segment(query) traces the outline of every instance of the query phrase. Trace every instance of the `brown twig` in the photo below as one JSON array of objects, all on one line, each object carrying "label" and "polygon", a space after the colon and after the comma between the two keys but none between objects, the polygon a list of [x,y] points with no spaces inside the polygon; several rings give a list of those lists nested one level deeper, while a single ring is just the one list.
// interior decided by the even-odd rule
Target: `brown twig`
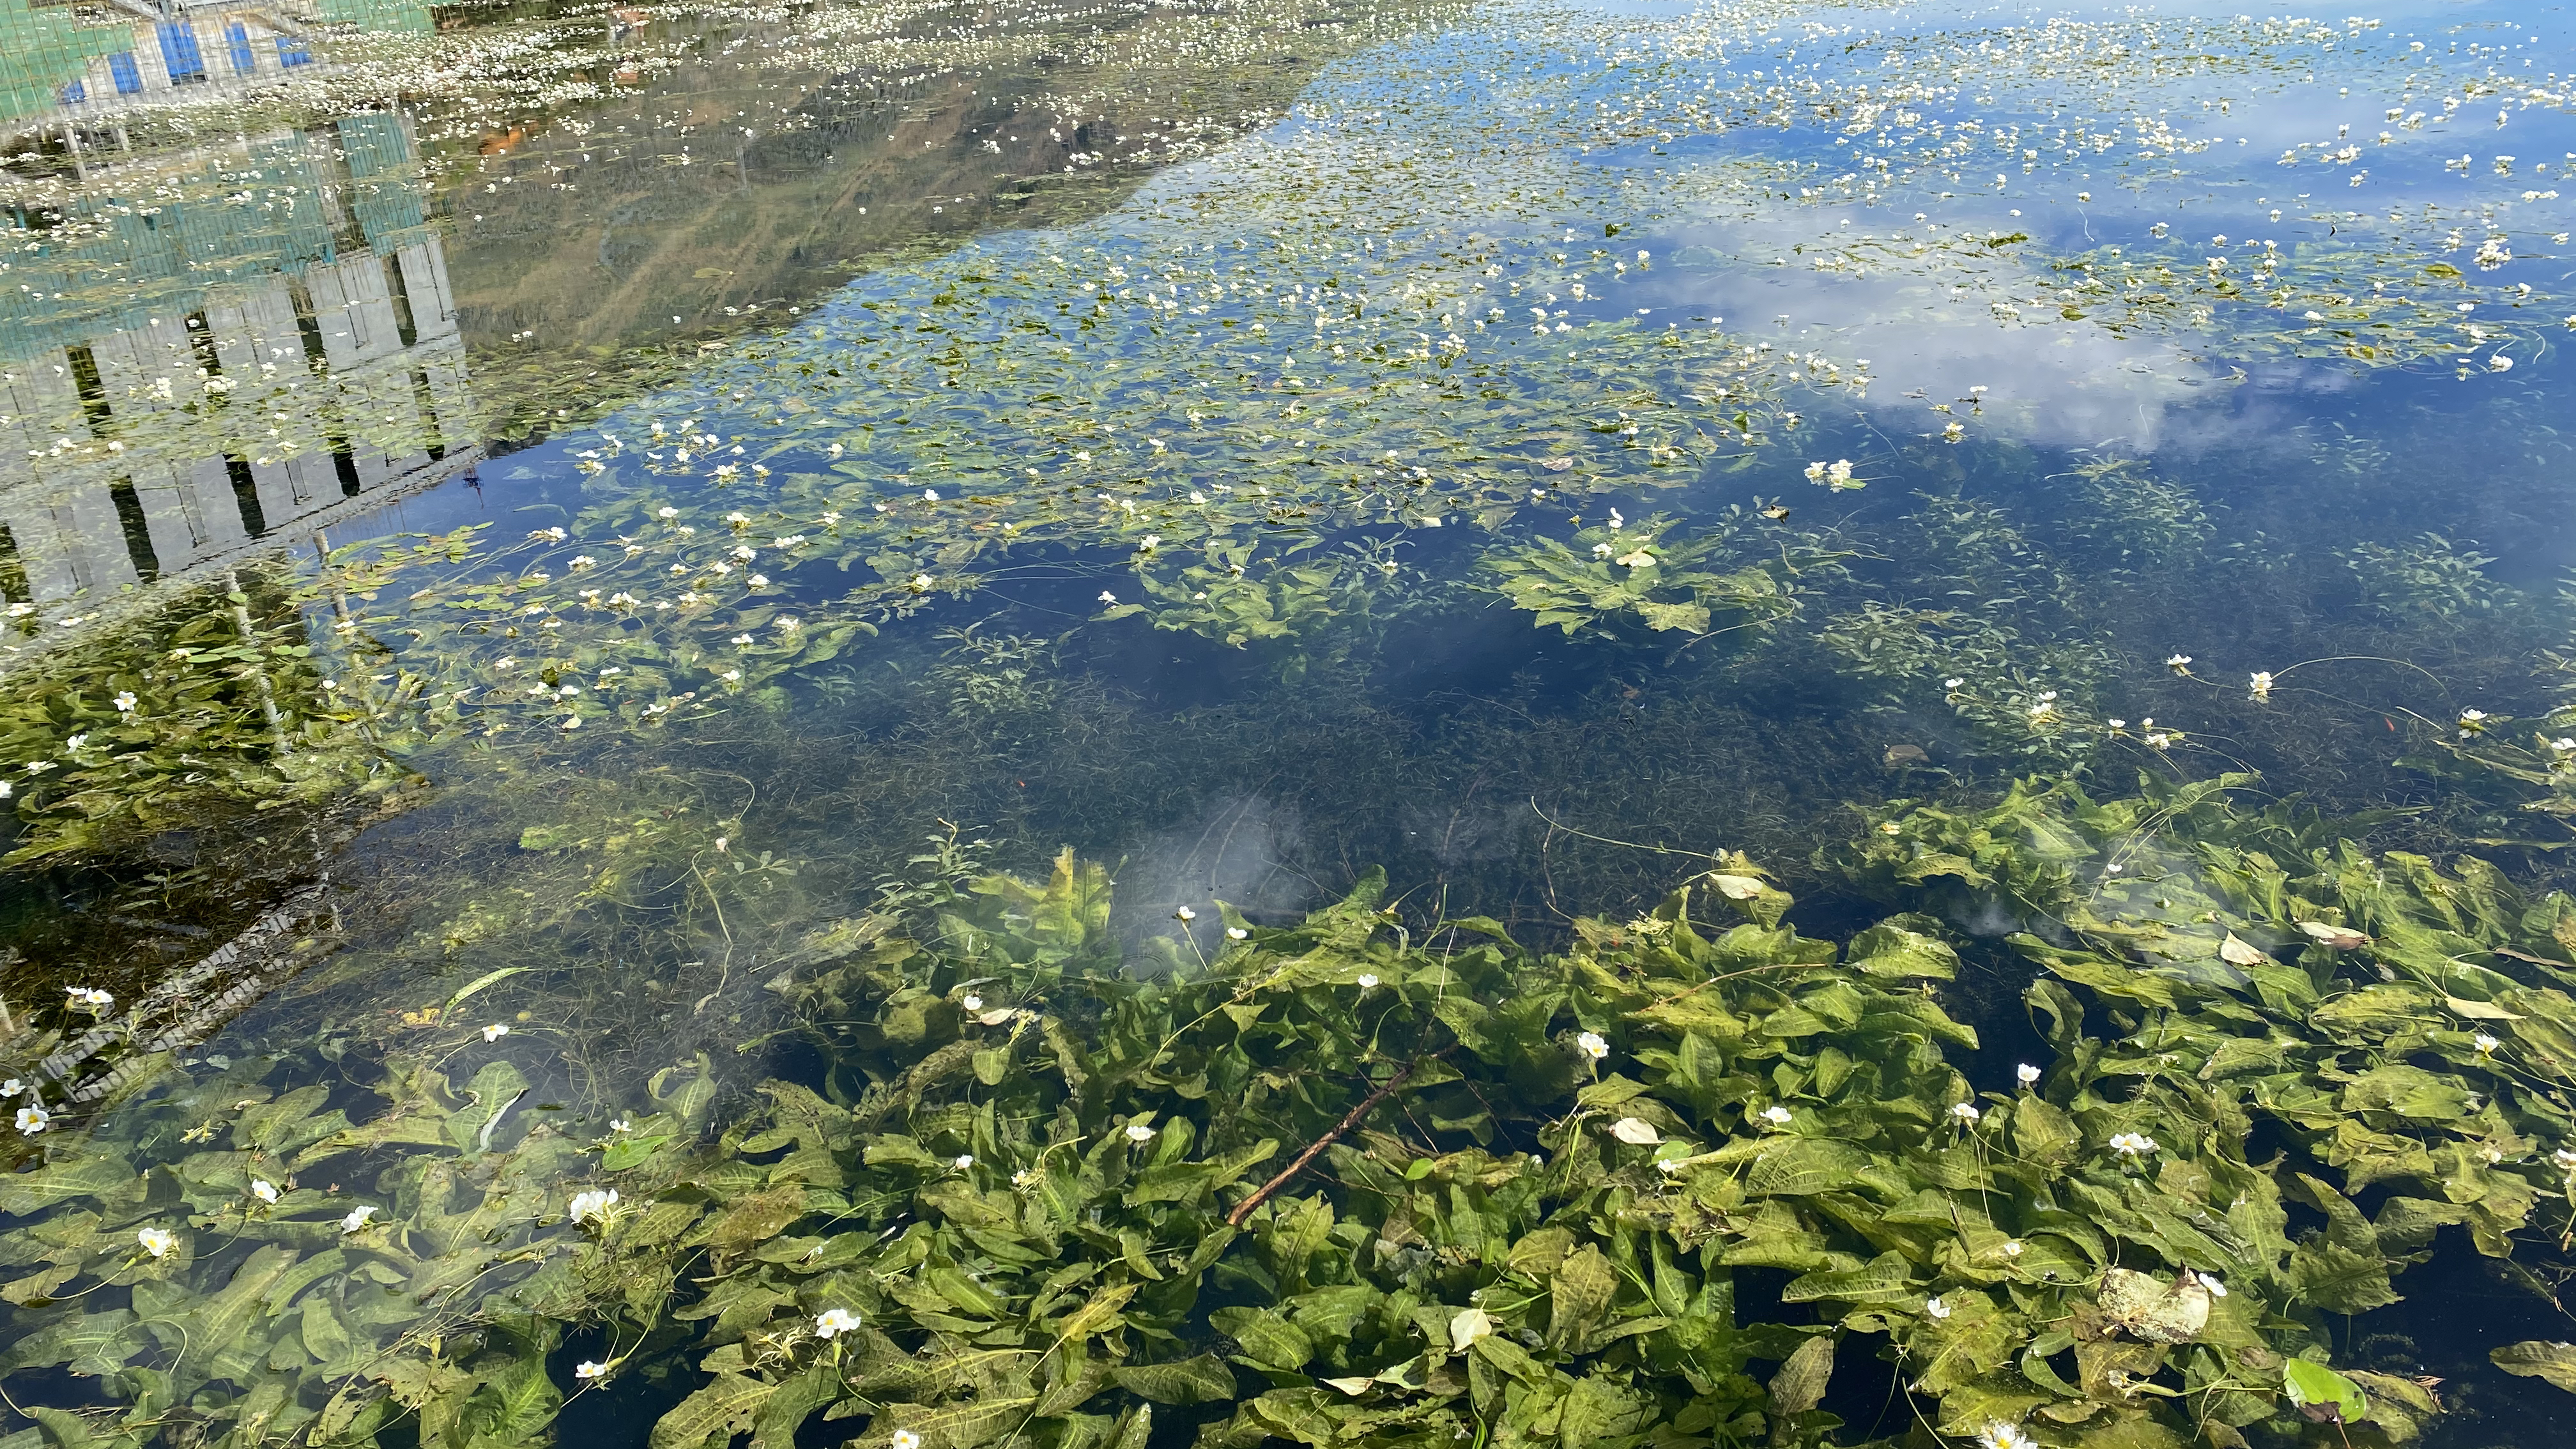
[{"label": "brown twig", "polygon": [[1419,1065],[1447,1053],[1444,1049],[1407,1065],[1353,1108],[1332,1130],[1307,1147],[1284,1169],[1257,1189],[1229,1213],[1226,1220],[1229,1227],[1239,1227],[1257,1207],[1274,1195],[1328,1147],[1356,1127],[1368,1113],[1396,1091]]}]

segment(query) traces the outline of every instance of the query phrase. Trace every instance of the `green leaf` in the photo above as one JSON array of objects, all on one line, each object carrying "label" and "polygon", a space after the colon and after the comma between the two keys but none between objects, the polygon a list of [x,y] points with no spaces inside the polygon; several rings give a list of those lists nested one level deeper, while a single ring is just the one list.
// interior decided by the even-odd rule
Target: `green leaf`
[{"label": "green leaf", "polygon": [[2292,1357],[2283,1367],[2283,1388],[2293,1403],[2305,1409],[2328,1411],[2332,1422],[2357,1425],[2365,1416],[2366,1404],[2362,1391],[2353,1381],[2331,1369],[2302,1358]]},{"label": "green leaf", "polygon": [[1784,1417],[1806,1413],[1821,1402],[1831,1375],[1835,1350],[1835,1341],[1828,1333],[1806,1337],[1781,1365],[1769,1384],[1769,1394],[1773,1410]]},{"label": "green leaf", "polygon": [[2542,1341],[2524,1341],[2490,1350],[2491,1361],[2506,1373],[2526,1377],[2535,1377],[2571,1393],[2576,1393],[2576,1344]]},{"label": "green leaf", "polygon": [[719,1374],[714,1382],[698,1389],[656,1421],[648,1437],[649,1449],[698,1449],[719,1436],[727,1438],[750,1429],[760,1408],[779,1386],[738,1374]]},{"label": "green leaf", "polygon": [[1124,1365],[1111,1369],[1111,1381],[1147,1400],[1162,1404],[1190,1405],[1231,1400],[1237,1392],[1234,1371],[1213,1355],[1203,1355],[1161,1363]]}]

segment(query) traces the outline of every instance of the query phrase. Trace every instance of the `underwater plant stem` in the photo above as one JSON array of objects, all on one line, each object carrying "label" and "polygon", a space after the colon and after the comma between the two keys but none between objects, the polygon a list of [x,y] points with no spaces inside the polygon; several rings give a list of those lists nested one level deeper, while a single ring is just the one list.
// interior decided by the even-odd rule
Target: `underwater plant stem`
[{"label": "underwater plant stem", "polygon": [[1328,1147],[1358,1125],[1368,1113],[1399,1089],[1415,1068],[1446,1053],[1445,1048],[1408,1064],[1349,1111],[1332,1130],[1308,1146],[1284,1169],[1257,1189],[1226,1215],[1228,1227],[1239,1227],[1255,1209],[1282,1188]]},{"label": "underwater plant stem", "polygon": [[[263,665],[254,661],[249,668],[257,687],[264,715],[280,754],[291,753],[291,746],[283,727],[272,684]],[[227,569],[223,577],[235,624],[244,645],[256,650],[257,638],[247,607],[241,600],[242,592],[236,570]]]}]

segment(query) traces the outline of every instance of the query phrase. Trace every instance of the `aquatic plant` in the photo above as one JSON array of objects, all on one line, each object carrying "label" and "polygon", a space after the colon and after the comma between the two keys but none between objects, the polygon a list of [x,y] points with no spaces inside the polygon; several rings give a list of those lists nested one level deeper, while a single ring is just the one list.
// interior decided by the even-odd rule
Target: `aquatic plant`
[{"label": "aquatic plant", "polygon": [[[784,953],[770,982],[831,1068],[724,1114],[710,1063],[663,1072],[646,1101],[589,1130],[516,1110],[530,1081],[506,1031],[450,1000],[426,1048],[363,1055],[337,1034],[314,1046],[375,1099],[261,1085],[298,1069],[292,1052],[140,1093],[99,1119],[29,1137],[47,1161],[6,1181],[11,1213],[82,1204],[0,1235],[27,1323],[7,1361],[91,1371],[128,1406],[102,1418],[38,1409],[53,1433],[140,1436],[177,1416],[223,1432],[378,1433],[413,1411],[423,1444],[524,1438],[571,1392],[615,1392],[642,1375],[688,1393],[653,1433],[664,1447],[850,1419],[870,1438],[1127,1442],[1175,1414],[1224,1442],[1646,1434],[1825,1444],[1852,1427],[1824,1407],[1837,1361],[1890,1359],[1909,1401],[1945,1436],[2018,1425],[2043,1443],[2238,1442],[2324,1406],[2402,1442],[2440,1409],[2429,1388],[2342,1356],[2325,1316],[2371,1310],[2454,1224],[2485,1254],[2550,1259],[2573,1184],[2561,1094],[2576,1065],[2576,905],[2517,897],[2490,868],[2369,854],[2288,806],[2240,814],[2227,779],[2110,802],[2034,780],[1982,812],[1898,807],[1833,862],[1891,904],[2032,927],[2008,944],[2044,973],[2025,993],[2051,1055],[1980,1091],[1979,1037],[1945,1004],[1979,946],[1922,913],[1896,915],[1836,946],[1781,925],[1791,900],[1743,857],[1725,859],[1634,921],[1580,920],[1563,950],[1530,950],[1479,919],[1406,922],[1377,879],[1292,926],[1264,928],[1214,904],[1210,948],[1184,924],[1151,972],[1123,970],[1104,871],[1064,855],[1044,882],[980,875],[954,857]],[[1784,1274],[1782,1322],[1745,1315],[1744,1279]],[[570,1323],[593,1356],[567,1384],[545,1366]],[[2557,1362],[2529,1344],[2498,1361],[2545,1376]]]}]

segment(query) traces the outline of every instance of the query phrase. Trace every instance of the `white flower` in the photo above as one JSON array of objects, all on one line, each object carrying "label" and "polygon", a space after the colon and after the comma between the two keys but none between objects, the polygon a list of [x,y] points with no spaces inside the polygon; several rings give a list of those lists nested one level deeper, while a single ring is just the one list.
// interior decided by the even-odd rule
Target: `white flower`
[{"label": "white flower", "polygon": [[1224,933],[1229,940],[1241,941],[1248,938],[1248,929],[1237,927],[1228,927]]},{"label": "white flower", "polygon": [[1987,1422],[1975,1435],[1972,1442],[1978,1449],[2036,1449],[2035,1442],[2017,1426],[1998,1420]]},{"label": "white flower", "polygon": [[495,1023],[482,1028],[482,1034],[487,1043],[495,1041],[509,1033],[510,1028],[507,1024]]},{"label": "white flower", "polygon": [[2491,371],[2502,372],[2510,370],[2514,364],[2510,357],[2500,353],[2489,357],[2488,366]]},{"label": "white flower", "polygon": [[923,502],[934,502],[939,501],[939,495],[935,489],[924,489],[922,495]]},{"label": "white flower", "polygon": [[833,1308],[822,1313],[815,1319],[815,1332],[818,1338],[829,1340],[843,1333],[856,1331],[860,1326],[860,1319],[856,1313],[842,1308]]},{"label": "white flower", "polygon": [[2552,1162],[2564,1170],[2576,1172],[2576,1152],[2562,1147],[2553,1153]]},{"label": "white flower", "polygon": [[70,1006],[96,1011],[103,1010],[113,1004],[115,997],[106,991],[87,987],[71,987],[67,989]]},{"label": "white flower", "polygon": [[1188,922],[1196,919],[1196,914],[1190,907],[1180,906],[1173,914],[1175,919],[1184,922]]},{"label": "white flower", "polygon": [[1141,551],[1152,551],[1158,548],[1162,541],[1159,535],[1149,533],[1141,539],[1138,546]]},{"label": "white flower", "polygon": [[2192,656],[2177,653],[2168,657],[2165,662],[2168,667],[2178,673],[2185,672],[2192,661]]},{"label": "white flower", "polygon": [[2016,1070],[2016,1077],[2023,1086],[2030,1086],[2036,1084],[2042,1076],[2042,1069],[2034,1065],[2025,1063],[2019,1065]]},{"label": "white flower", "polygon": [[130,692],[121,692],[114,697],[113,704],[122,714],[131,714],[136,710],[138,703],[137,696]]},{"label": "white flower", "polygon": [[1763,1120],[1775,1126],[1786,1126],[1792,1119],[1793,1113],[1784,1106],[1775,1104],[1762,1110],[1758,1115]]},{"label": "white flower", "polygon": [[631,1122],[621,1117],[610,1121],[608,1125],[611,1131],[621,1133],[631,1132],[632,1128]]},{"label": "white flower", "polygon": [[608,1371],[608,1365],[598,1361],[584,1361],[575,1368],[576,1380],[591,1381],[604,1377]]},{"label": "white flower", "polygon": [[1982,1112],[1971,1103],[1961,1102],[1952,1105],[1949,1109],[1949,1114],[1953,1119],[1966,1124],[1973,1124],[1980,1120]]},{"label": "white flower", "polygon": [[177,1238],[170,1231],[156,1227],[147,1227],[140,1230],[137,1235],[138,1244],[155,1259],[165,1258],[177,1245]]},{"label": "white flower", "polygon": [[2025,1250],[2024,1242],[2017,1239],[2007,1241],[2001,1245],[2001,1250],[2008,1258],[2020,1256]]},{"label": "white flower", "polygon": [[19,1109],[15,1115],[15,1127],[23,1134],[31,1136],[45,1131],[51,1114],[39,1105],[30,1105]]},{"label": "white flower", "polygon": [[341,1221],[341,1231],[345,1234],[352,1234],[360,1231],[369,1225],[369,1221],[379,1209],[374,1205],[361,1205],[351,1210]]},{"label": "white flower", "polygon": [[1942,1299],[1935,1297],[1926,1302],[1925,1309],[1927,1315],[1936,1320],[1945,1320],[1951,1316],[1952,1310]]},{"label": "white flower", "polygon": [[250,1191],[253,1196],[265,1204],[275,1204],[280,1197],[279,1189],[272,1183],[263,1179],[255,1179],[250,1184]]},{"label": "white flower", "polygon": [[954,1159],[952,1164],[955,1169],[961,1171],[971,1168],[974,1164],[975,1160],[971,1154],[961,1154]]},{"label": "white flower", "polygon": [[1596,544],[1593,549],[1593,553],[1597,557],[1607,558],[1614,553],[1613,546],[1605,542]]},{"label": "white flower", "polygon": [[1132,1142],[1140,1144],[1150,1140],[1154,1135],[1154,1129],[1142,1123],[1131,1123],[1125,1129],[1125,1136]]},{"label": "white flower", "polygon": [[962,1000],[961,1004],[964,1010],[971,1012],[976,1012],[982,1009],[983,1001],[979,994],[968,994]]},{"label": "white flower", "polygon": [[1950,677],[1943,681],[1943,689],[1954,691],[1962,687],[1965,682],[1963,678],[1957,677]]},{"label": "white flower", "polygon": [[889,1449],[921,1449],[921,1437],[911,1430],[896,1430],[889,1442]]},{"label": "white flower", "polygon": [[2473,1037],[2473,1045],[2477,1053],[2483,1056],[2493,1053],[2501,1043],[2499,1039],[2489,1034],[2482,1032]]},{"label": "white flower", "polygon": [[1591,1032],[1585,1032],[1578,1035],[1577,1044],[1580,1050],[1596,1061],[1606,1058],[1609,1052],[1609,1044],[1601,1035]]},{"label": "white flower", "polygon": [[1380,978],[1372,973],[1362,973],[1357,978],[1357,984],[1364,990],[1373,989],[1380,984]]},{"label": "white flower", "polygon": [[2256,700],[2266,699],[2273,685],[2273,675],[2268,672],[2257,671],[2250,675],[2249,686],[2253,696]]},{"label": "white flower", "polygon": [[2228,1291],[2216,1276],[2190,1270],[2185,1270],[2214,1298],[2226,1298]]},{"label": "white flower", "polygon": [[584,1191],[572,1196],[569,1207],[568,1220],[577,1225],[594,1221],[605,1223],[609,1217],[610,1211],[619,1201],[619,1194],[613,1189]]},{"label": "white flower", "polygon": [[1107,590],[1103,590],[1098,597],[1099,602],[1106,605],[1114,605],[1118,602],[1114,592]]},{"label": "white flower", "polygon": [[2131,1133],[2113,1135],[2108,1144],[2112,1151],[2120,1155],[2134,1157],[2156,1152],[2159,1148],[2152,1139],[2141,1134]]},{"label": "white flower", "polygon": [[0,1083],[0,1099],[14,1096],[24,1088],[24,1084],[20,1079],[12,1077]]}]

